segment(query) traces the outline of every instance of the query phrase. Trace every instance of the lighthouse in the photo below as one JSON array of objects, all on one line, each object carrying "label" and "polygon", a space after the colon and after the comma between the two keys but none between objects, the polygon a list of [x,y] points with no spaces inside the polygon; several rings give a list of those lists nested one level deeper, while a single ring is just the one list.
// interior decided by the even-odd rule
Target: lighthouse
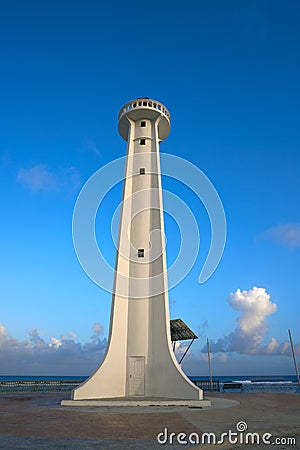
[{"label": "lighthouse", "polygon": [[108,348],[103,361],[97,370],[88,380],[73,391],[72,396],[73,400],[89,400],[121,398],[132,399],[141,399],[145,398],[203,400],[203,391],[196,387],[183,372],[175,357],[171,344],[167,270],[160,160],[160,142],[167,138],[170,130],[170,114],[166,107],[160,102],[147,98],[139,98],[126,104],[121,108],[118,118],[118,129],[120,134],[127,142],[127,152],[115,269]]}]

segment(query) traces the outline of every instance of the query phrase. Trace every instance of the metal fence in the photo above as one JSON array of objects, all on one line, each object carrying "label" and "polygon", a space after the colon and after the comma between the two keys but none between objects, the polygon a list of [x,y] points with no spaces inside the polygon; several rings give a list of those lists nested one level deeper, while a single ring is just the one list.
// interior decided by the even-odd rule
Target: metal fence
[{"label": "metal fence", "polygon": [[193,383],[198,387],[205,391],[220,391],[220,384],[219,380],[215,380],[209,381],[211,380],[192,379]]},{"label": "metal fence", "polygon": [[69,379],[71,380],[24,380],[4,381],[0,381],[0,393],[7,392],[53,392],[70,391],[83,382],[79,380],[75,380]]},{"label": "metal fence", "polygon": [[[23,380],[4,381],[0,381],[0,393],[29,392],[55,392],[70,391],[75,388],[83,382],[83,380],[66,379],[44,380]],[[220,391],[220,384],[219,380],[212,380],[212,385],[210,380],[192,379],[193,383],[205,391]]]}]

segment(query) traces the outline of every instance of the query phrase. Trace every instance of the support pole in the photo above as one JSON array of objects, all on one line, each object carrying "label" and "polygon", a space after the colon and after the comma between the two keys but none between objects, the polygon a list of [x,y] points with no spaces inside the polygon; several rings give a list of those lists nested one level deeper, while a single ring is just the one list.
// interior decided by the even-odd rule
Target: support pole
[{"label": "support pole", "polygon": [[185,352],[181,358],[179,362],[180,365],[183,360],[189,349],[194,341],[194,338],[190,343]]},{"label": "support pole", "polygon": [[291,346],[293,359],[294,361],[295,368],[297,380],[299,388],[300,388],[300,382],[298,368],[295,354],[294,349],[291,333],[290,329],[288,329],[288,332]]}]

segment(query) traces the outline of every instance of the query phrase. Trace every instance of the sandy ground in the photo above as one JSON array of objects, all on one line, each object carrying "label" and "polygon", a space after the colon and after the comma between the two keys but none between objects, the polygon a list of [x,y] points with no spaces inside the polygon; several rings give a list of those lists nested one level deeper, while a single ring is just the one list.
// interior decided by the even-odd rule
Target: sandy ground
[{"label": "sandy ground", "polygon": [[[212,400],[212,408],[202,410],[183,407],[161,408],[157,407],[107,408],[68,408],[60,406],[60,400],[68,398],[68,394],[0,394],[0,449],[88,449],[177,449],[182,448],[207,449],[211,448],[230,449],[246,448],[251,449],[300,449],[300,394],[272,394],[216,393],[206,396]],[[206,439],[202,444],[201,439],[202,433],[215,433],[216,442],[225,441],[217,445],[208,444]],[[257,433],[253,444],[251,436],[246,433]],[[221,437],[222,433],[228,433],[222,441]],[[227,436],[230,431],[238,435]],[[263,442],[263,436],[266,432],[265,438],[269,443]],[[296,443],[287,441],[291,438],[295,439]],[[160,443],[156,439],[160,432]],[[249,443],[245,444],[247,436]],[[211,442],[215,439],[211,436]]]}]

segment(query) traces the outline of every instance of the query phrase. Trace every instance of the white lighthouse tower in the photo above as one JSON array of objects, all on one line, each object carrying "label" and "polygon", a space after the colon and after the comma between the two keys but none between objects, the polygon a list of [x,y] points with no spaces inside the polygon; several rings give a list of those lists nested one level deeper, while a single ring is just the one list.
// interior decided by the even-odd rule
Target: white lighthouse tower
[{"label": "white lighthouse tower", "polygon": [[95,373],[84,383],[73,391],[73,400],[124,398],[135,399],[140,398],[203,400],[203,392],[194,385],[183,372],[176,359],[171,345],[167,274],[160,166],[159,144],[168,136],[170,129],[170,115],[166,107],[157,101],[146,98],[140,98],[125,104],[119,114],[118,131],[127,142],[127,157],[119,233],[119,241],[116,259],[114,287],[112,304],[109,343],[104,360]]}]

